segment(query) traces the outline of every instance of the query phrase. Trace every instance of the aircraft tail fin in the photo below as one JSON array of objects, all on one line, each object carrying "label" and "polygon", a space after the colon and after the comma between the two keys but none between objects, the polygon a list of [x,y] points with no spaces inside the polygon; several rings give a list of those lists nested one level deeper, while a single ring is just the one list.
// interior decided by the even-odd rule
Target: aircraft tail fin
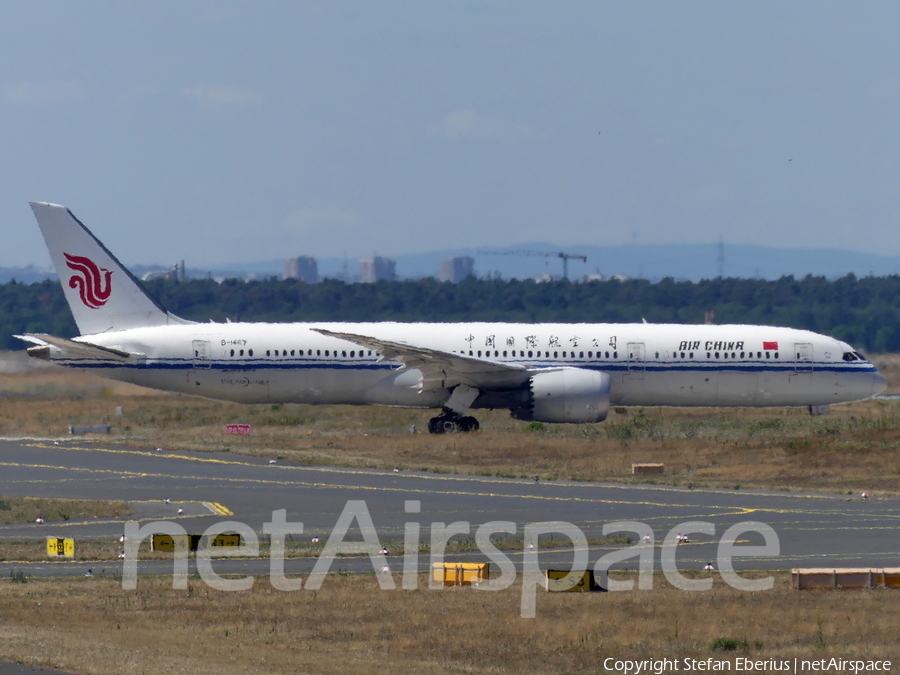
[{"label": "aircraft tail fin", "polygon": [[189,323],[165,310],[147,291],[143,286],[87,228],[64,206],[32,201],[31,206],[39,225],[71,311],[81,334],[86,335],[134,328]]}]

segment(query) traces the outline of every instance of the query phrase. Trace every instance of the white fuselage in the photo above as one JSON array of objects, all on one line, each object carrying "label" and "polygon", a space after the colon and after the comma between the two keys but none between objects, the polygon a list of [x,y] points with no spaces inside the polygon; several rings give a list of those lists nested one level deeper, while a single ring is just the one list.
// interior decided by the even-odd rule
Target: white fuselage
[{"label": "white fuselage", "polygon": [[[499,362],[523,365],[537,369],[565,366],[602,371],[610,375],[610,404],[628,406],[792,406],[825,405],[867,398],[884,390],[885,380],[870,362],[857,357],[848,344],[808,331],[785,328],[741,325],[436,323],[382,323],[358,324],[269,324],[265,323],[195,324],[141,328],[84,336],[80,340],[147,356],[133,364],[123,365],[112,361],[59,359],[63,364],[91,369],[103,376],[164,390],[246,403],[373,404],[431,408],[441,407],[451,394],[447,389],[420,391],[420,371],[386,359],[359,345],[315,332],[312,327],[359,334]],[[474,407],[496,404],[476,401]]]}]

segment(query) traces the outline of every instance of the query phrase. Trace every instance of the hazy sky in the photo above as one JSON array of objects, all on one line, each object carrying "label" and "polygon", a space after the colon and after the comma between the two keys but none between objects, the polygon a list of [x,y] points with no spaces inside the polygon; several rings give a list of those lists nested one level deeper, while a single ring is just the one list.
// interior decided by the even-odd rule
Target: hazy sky
[{"label": "hazy sky", "polygon": [[546,241],[569,247],[578,243],[740,242],[782,246],[838,247],[900,255],[900,2],[811,2],[457,2],[31,2],[2,2],[0,92],[0,265],[49,264],[28,200],[67,204],[124,262],[169,263],[184,257],[190,266],[308,254],[321,256],[407,253],[438,248]]}]

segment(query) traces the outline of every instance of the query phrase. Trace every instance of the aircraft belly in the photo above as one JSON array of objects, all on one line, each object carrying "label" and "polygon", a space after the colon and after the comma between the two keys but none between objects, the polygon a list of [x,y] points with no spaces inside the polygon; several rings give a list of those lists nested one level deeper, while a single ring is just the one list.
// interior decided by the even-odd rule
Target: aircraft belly
[{"label": "aircraft belly", "polygon": [[729,371],[718,372],[717,406],[757,406],[759,379],[759,371]]},{"label": "aircraft belly", "polygon": [[873,381],[870,372],[837,372],[828,370],[799,372],[791,370],[714,370],[710,369],[680,370],[647,370],[637,374],[633,371],[611,372],[611,405],[650,406],[745,406],[749,407],[822,405],[863,399],[872,395]]},{"label": "aircraft belly", "polygon": [[673,370],[648,370],[643,372],[640,379],[634,377],[634,373],[629,371],[612,374],[610,401],[612,405],[671,406],[712,406],[717,405],[718,390],[717,373],[698,370]]},{"label": "aircraft belly", "polygon": [[774,370],[761,372],[759,378],[759,405],[780,406],[810,405],[810,397],[813,392],[814,373],[809,372],[779,371]]},{"label": "aircraft belly", "polygon": [[878,393],[874,389],[874,379],[871,372],[837,372],[824,370],[814,372],[809,397],[811,401],[810,405],[822,405],[863,399]]},{"label": "aircraft belly", "polygon": [[391,405],[409,407],[440,407],[450,394],[442,389],[420,393],[418,386],[421,376],[418,370],[392,370],[367,368],[241,369],[196,368],[179,370],[149,367],[140,369],[112,368],[96,371],[100,376],[128,381],[146,387],[241,403],[285,403],[362,405],[369,404]]},{"label": "aircraft belly", "polygon": [[365,391],[384,376],[384,371],[367,369],[335,368],[322,368],[295,370],[279,370],[277,375],[273,375],[270,393],[273,402],[284,402],[314,404],[338,404],[361,405],[366,403],[364,396]]},{"label": "aircraft belly", "polygon": [[260,403],[268,401],[269,391],[268,373],[252,370],[227,370],[196,368],[183,370],[156,370],[138,373],[143,384],[156,388],[163,388],[197,396],[243,403]]}]

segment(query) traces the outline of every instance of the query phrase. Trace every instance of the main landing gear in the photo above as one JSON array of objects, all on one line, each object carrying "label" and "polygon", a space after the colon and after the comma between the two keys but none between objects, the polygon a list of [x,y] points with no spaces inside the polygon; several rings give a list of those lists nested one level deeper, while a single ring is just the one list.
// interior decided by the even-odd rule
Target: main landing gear
[{"label": "main landing gear", "polygon": [[431,418],[428,423],[428,433],[437,434],[477,431],[480,427],[478,420],[470,416],[462,416],[457,413],[445,410],[441,415]]}]

